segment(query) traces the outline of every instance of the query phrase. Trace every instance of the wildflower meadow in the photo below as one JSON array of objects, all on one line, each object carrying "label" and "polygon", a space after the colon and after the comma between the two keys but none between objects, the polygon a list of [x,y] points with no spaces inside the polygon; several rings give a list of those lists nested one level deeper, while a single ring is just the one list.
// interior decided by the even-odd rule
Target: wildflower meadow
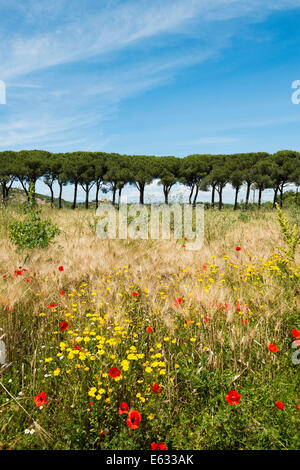
[{"label": "wildflower meadow", "polygon": [[61,211],[43,205],[40,216],[50,218],[59,229],[55,240],[45,248],[20,249],[16,242],[9,240],[9,226],[11,219],[18,216],[19,207],[9,207],[0,212],[1,249],[0,254],[0,336],[7,353],[0,370],[0,449],[30,449],[209,450],[299,449],[300,399],[299,389],[300,345],[299,301],[300,281],[299,249],[291,228],[300,218],[298,210],[290,209],[277,214],[272,210],[251,211],[244,216],[242,211],[205,211],[205,240],[201,250],[188,252],[184,240],[100,240],[95,231],[94,211]]}]

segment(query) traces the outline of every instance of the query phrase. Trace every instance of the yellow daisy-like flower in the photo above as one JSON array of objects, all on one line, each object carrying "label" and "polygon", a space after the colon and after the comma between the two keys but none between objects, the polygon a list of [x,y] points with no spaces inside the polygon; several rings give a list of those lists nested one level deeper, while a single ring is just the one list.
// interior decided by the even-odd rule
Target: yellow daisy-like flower
[{"label": "yellow daisy-like flower", "polygon": [[88,394],[89,396],[94,397],[95,397],[95,394],[97,390],[96,387],[92,387],[89,391]]},{"label": "yellow daisy-like flower", "polygon": [[127,360],[123,360],[121,363],[121,368],[122,366],[123,371],[127,371],[129,368],[129,362]]}]

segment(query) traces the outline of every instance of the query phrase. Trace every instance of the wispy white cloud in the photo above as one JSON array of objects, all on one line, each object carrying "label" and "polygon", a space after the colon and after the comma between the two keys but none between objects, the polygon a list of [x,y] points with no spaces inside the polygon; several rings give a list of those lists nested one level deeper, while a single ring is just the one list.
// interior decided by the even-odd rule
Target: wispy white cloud
[{"label": "wispy white cloud", "polygon": [[[0,126],[0,147],[45,145],[55,147],[55,141],[62,146],[71,142],[75,145],[84,145],[91,148],[110,143],[111,136],[103,136],[100,123],[114,115],[121,100],[172,81],[180,70],[216,57],[229,45],[234,30],[215,27],[215,23],[242,17],[252,22],[261,19],[272,11],[300,6],[300,0],[198,0],[128,0],[92,1],[72,0],[72,9],[68,0],[55,0],[51,1],[31,0],[25,3],[17,0],[0,0],[0,11],[8,13],[6,22],[2,21],[0,31],[0,79],[7,81],[7,112],[2,111],[7,124]],[[212,144],[236,142],[232,137],[210,136],[207,132],[208,137],[193,140],[190,144]],[[201,39],[196,44],[181,48],[168,48],[171,38],[176,45],[176,38],[191,35]],[[130,65],[122,63],[122,52],[132,50]],[[97,64],[97,71],[90,75],[90,69],[85,65]],[[164,54],[146,53],[157,49]],[[55,70],[61,71],[57,76]]]},{"label": "wispy white cloud", "polygon": [[[122,49],[143,40],[169,32],[176,31],[186,35],[188,31],[187,23],[195,20],[204,22],[226,20],[243,16],[248,16],[252,19],[262,17],[271,11],[299,6],[300,0],[226,0],[169,0],[159,1],[134,0],[115,2],[100,2],[95,9],[94,2],[89,3],[93,8],[84,2],[85,8],[78,1],[74,1],[70,12],[70,2],[59,2],[55,1],[53,7],[49,6],[49,2],[31,1],[24,12],[24,5],[20,2],[12,2],[16,10],[21,10],[21,14],[35,18],[35,28],[30,28],[22,33],[9,31],[9,39],[4,24],[2,27],[0,61],[0,75],[3,80],[9,79],[48,67],[82,60],[94,56]],[[60,18],[60,24],[48,22],[52,15],[53,19]],[[50,28],[43,32],[43,22]],[[9,5],[4,0],[2,6]],[[29,14],[32,9],[35,15]]]}]

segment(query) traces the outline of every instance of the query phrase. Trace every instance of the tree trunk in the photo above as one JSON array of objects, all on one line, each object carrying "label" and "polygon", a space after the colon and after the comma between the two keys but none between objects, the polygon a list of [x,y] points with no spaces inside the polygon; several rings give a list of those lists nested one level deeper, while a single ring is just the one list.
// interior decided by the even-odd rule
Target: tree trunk
[{"label": "tree trunk", "polygon": [[235,197],[234,210],[237,210],[238,198],[239,189],[241,188],[237,187],[235,193]]},{"label": "tree trunk", "polygon": [[273,204],[273,208],[275,208],[275,204],[277,200],[278,189],[280,188],[276,187],[274,190],[274,195]]},{"label": "tree trunk", "polygon": [[143,183],[139,185],[140,197],[139,203],[142,205],[144,205],[144,194],[145,184]]},{"label": "tree trunk", "polygon": [[218,190],[219,197],[218,208],[220,210],[222,210],[223,203],[222,200],[222,194],[223,188],[220,188],[220,190]]},{"label": "tree trunk", "polygon": [[165,204],[168,204],[168,201],[169,191],[167,186],[164,186],[163,190],[164,192]]},{"label": "tree trunk", "polygon": [[117,189],[115,186],[113,189],[113,197],[112,201],[113,205],[115,205],[116,193]]},{"label": "tree trunk", "polygon": [[74,197],[72,207],[73,211],[76,207],[77,195],[77,192],[78,182],[75,182],[74,185]]},{"label": "tree trunk", "polygon": [[189,204],[191,204],[193,192],[194,190],[194,183],[191,187],[191,189],[189,197]]},{"label": "tree trunk", "polygon": [[28,191],[25,185],[26,184],[24,184],[22,179],[19,179],[19,181],[20,181],[24,191],[28,199]]},{"label": "tree trunk", "polygon": [[122,189],[123,188],[119,187],[118,196],[118,210],[120,207],[121,201],[121,197]]},{"label": "tree trunk", "polygon": [[297,185],[296,191],[295,202],[297,206],[298,204],[298,187]]},{"label": "tree trunk", "polygon": [[52,185],[50,186],[49,187],[51,195],[51,207],[53,207],[54,201],[54,194]]},{"label": "tree trunk", "polygon": [[59,209],[63,208],[62,207],[62,190],[63,184],[61,183],[59,183],[60,188],[59,193]]},{"label": "tree trunk", "polygon": [[86,184],[85,190],[86,194],[85,203],[85,209],[88,209],[89,207],[89,184]]},{"label": "tree trunk", "polygon": [[197,206],[196,205],[196,203],[199,191],[199,187],[200,186],[196,185],[196,189],[193,201],[193,207]]},{"label": "tree trunk", "polygon": [[98,198],[99,200],[99,192],[101,183],[97,181],[96,188],[96,210],[98,207],[99,203]]},{"label": "tree trunk", "polygon": [[284,187],[283,184],[280,188],[280,208],[282,208],[283,204],[283,191]]},{"label": "tree trunk", "polygon": [[248,209],[249,201],[250,193],[251,183],[248,182],[247,185],[246,198],[245,205],[245,209]]},{"label": "tree trunk", "polygon": [[214,210],[215,198],[215,187],[213,184],[212,188],[212,192],[211,205]]},{"label": "tree trunk", "polygon": [[260,187],[259,189],[258,202],[258,206],[259,210],[261,208],[261,204],[262,192],[263,191]]}]

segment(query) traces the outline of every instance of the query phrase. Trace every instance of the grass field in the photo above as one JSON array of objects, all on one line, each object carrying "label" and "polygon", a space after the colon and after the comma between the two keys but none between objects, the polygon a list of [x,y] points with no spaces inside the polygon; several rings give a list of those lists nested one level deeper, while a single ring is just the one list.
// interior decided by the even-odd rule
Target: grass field
[{"label": "grass field", "polygon": [[[205,241],[201,251],[186,251],[183,241],[99,240],[95,231],[94,212],[51,209],[45,205],[41,212],[57,224],[62,232],[49,247],[43,250],[19,251],[8,239],[8,227],[12,219],[21,216],[18,207],[2,209],[0,213],[0,325],[7,351],[7,364],[0,369],[0,449],[151,449],[154,443],[163,443],[169,449],[300,449],[300,432],[299,355],[297,349],[300,326],[300,252],[298,247],[294,261],[287,259],[279,247],[286,248],[275,211],[205,211]],[[290,222],[300,224],[300,209],[295,208],[284,211]]]}]

